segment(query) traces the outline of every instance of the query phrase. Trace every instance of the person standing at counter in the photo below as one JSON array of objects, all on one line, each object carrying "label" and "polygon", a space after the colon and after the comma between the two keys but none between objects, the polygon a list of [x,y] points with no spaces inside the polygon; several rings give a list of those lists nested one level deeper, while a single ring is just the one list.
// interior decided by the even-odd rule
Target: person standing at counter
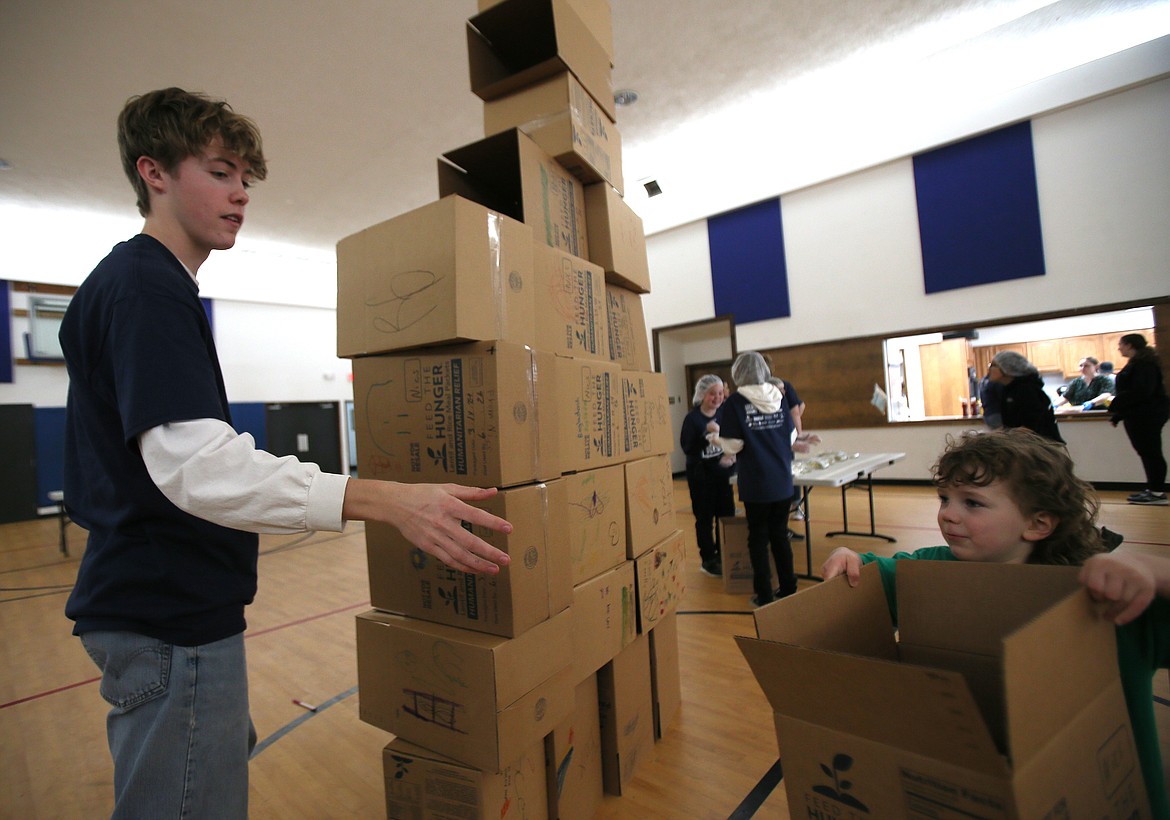
[{"label": "person standing at counter", "polygon": [[1056,442],[1064,443],[1057,427],[1051,399],[1043,388],[1043,382],[1037,369],[1020,353],[1013,351],[1000,351],[989,365],[988,376],[990,380],[1003,385],[1001,413],[1004,428],[1024,427]]},{"label": "person standing at counter", "polygon": [[717,375],[707,374],[697,380],[692,403],[693,407],[682,421],[679,444],[686,456],[686,476],[694,518],[702,571],[709,576],[722,576],[721,553],[718,517],[735,515],[734,496],[730,481],[734,469],[735,457],[725,453],[720,445],[707,441],[707,433],[719,433],[719,410],[726,396],[724,383]]},{"label": "person standing at counter", "polygon": [[1165,506],[1169,504],[1166,493],[1167,462],[1163,454],[1162,429],[1170,416],[1170,401],[1165,388],[1160,360],[1155,350],[1139,332],[1121,336],[1117,350],[1128,360],[1125,367],[1116,374],[1114,398],[1110,408],[1112,426],[1122,423],[1131,444],[1141,460],[1146,478],[1146,489],[1129,496],[1126,501],[1133,504]]},{"label": "person standing at counter", "polygon": [[1081,375],[1072,380],[1067,386],[1062,394],[1053,405],[1058,407],[1066,403],[1074,407],[1079,405],[1086,410],[1091,408],[1085,405],[1103,394],[1112,392],[1112,381],[1098,372],[1099,360],[1090,356],[1082,359],[1079,364]]}]

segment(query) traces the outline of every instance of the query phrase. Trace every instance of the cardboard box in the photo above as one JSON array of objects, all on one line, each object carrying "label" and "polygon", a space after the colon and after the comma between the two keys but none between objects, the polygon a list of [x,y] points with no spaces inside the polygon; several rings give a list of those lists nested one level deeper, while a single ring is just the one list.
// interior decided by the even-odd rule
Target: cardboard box
[{"label": "cardboard box", "polygon": [[583,183],[607,182],[621,193],[624,188],[621,160],[621,138],[615,123],[594,101],[572,74],[565,72],[486,103],[484,107],[484,133],[490,135],[515,127],[526,134],[561,165]]},{"label": "cardboard box", "polygon": [[640,635],[598,672],[599,709],[601,725],[603,786],[606,793],[620,795],[641,764],[655,758],[654,724],[648,635]]},{"label": "cardboard box", "polygon": [[[578,15],[588,27],[590,31],[606,51],[612,65],[614,53],[610,0],[567,0],[568,4]],[[503,0],[478,0],[478,10],[482,11],[500,4]]]},{"label": "cardboard box", "polygon": [[526,135],[515,128],[446,153],[438,161],[439,196],[457,194],[526,224],[531,228],[533,239],[591,261],[586,226],[583,185]]},{"label": "cardboard box", "polygon": [[531,85],[551,75],[566,71],[571,72],[611,120],[616,120],[616,106],[613,93],[611,56],[567,0],[506,0],[470,18],[466,25],[471,91],[484,100],[489,101],[517,89]]},{"label": "cardboard box", "polygon": [[572,712],[575,683],[572,679],[569,654],[571,618],[568,610],[511,639],[371,610],[357,616],[357,655],[360,719],[390,733],[483,771],[499,772],[510,766]]},{"label": "cardboard box", "polygon": [[568,534],[568,487],[564,479],[558,478],[545,483],[546,508],[544,515],[547,523],[546,538],[549,545],[548,556],[548,569],[550,580],[550,612],[555,615],[571,606],[573,598],[573,571]]},{"label": "cardboard box", "polygon": [[609,329],[607,315],[607,297],[603,271],[597,266],[563,251],[537,243],[533,248],[535,302],[540,306],[535,318],[535,348],[560,355],[609,361]]},{"label": "cardboard box", "polygon": [[649,634],[650,642],[651,678],[653,697],[655,738],[660,740],[681,706],[681,677],[677,610],[672,610],[657,622]]},{"label": "cardboard box", "polygon": [[662,373],[647,373],[635,371],[620,371],[622,421],[623,433],[621,458],[628,460],[670,453],[675,444],[670,415],[666,376]]},{"label": "cardboard box", "polygon": [[609,281],[639,293],[649,293],[651,288],[645,235],[642,220],[624,201],[618,191],[604,183],[594,183],[584,187],[586,218],[590,231],[589,260],[602,266]]},{"label": "cardboard box", "polygon": [[755,611],[759,639],[736,639],[776,713],[789,809],[793,815],[860,814],[871,817],[992,817],[996,818],[1149,817],[1149,810],[1117,668],[1115,627],[1098,615],[1087,593],[1076,584],[1077,568],[956,562],[902,561],[897,571],[899,634],[896,638],[876,565],[865,566],[857,589],[840,577]]},{"label": "cardboard box", "polygon": [[606,303],[609,334],[609,354],[611,361],[617,362],[623,370],[652,371],[652,364],[643,307],[640,294],[609,283],[606,287]]},{"label": "cardboard box", "polygon": [[501,339],[529,345],[534,343],[535,294],[532,281],[531,228],[517,221],[458,196],[449,196],[340,240],[337,246],[337,341],[339,357],[353,357],[434,344]]},{"label": "cardboard box", "polygon": [[623,414],[621,372],[617,366],[607,361],[563,357],[557,356],[554,361],[557,396],[554,405],[560,443],[558,456],[562,473],[593,469],[623,461]]},{"label": "cardboard box", "polygon": [[676,519],[674,507],[674,484],[669,457],[664,455],[628,462],[624,465],[626,496],[626,531],[627,557],[634,558],[672,533],[676,528]]},{"label": "cardboard box", "polygon": [[590,675],[577,686],[574,713],[554,729],[545,739],[549,817],[555,820],[593,820],[604,799],[602,778],[600,723],[597,680],[596,675]]},{"label": "cardboard box", "polygon": [[561,477],[560,482],[565,488],[564,527],[558,532],[563,534],[570,560],[572,585],[576,586],[622,564],[627,556],[625,525],[626,515],[626,497],[623,465],[608,466]]},{"label": "cardboard box", "polygon": [[[720,529],[720,542],[723,588],[725,593],[750,595],[754,593],[753,577],[753,569],[748,548],[748,530],[746,517],[741,515],[733,517],[720,517],[717,522]],[[774,583],[778,584],[778,575],[774,561],[769,550],[769,565]]]},{"label": "cardboard box", "polygon": [[414,482],[448,482],[481,487],[505,487],[555,477],[561,473],[557,414],[539,412],[555,392],[550,375],[553,356],[508,342],[483,342],[452,347],[420,349],[354,359],[354,417],[359,475],[366,478]]},{"label": "cardboard box", "polygon": [[515,816],[537,820],[547,817],[547,786],[542,743],[535,745],[500,773],[484,772],[432,751],[396,738],[383,749],[383,756],[387,817],[415,820],[451,820],[456,817],[471,820],[498,820],[503,817]]},{"label": "cardboard box", "polygon": [[579,683],[610,661],[635,638],[637,621],[634,565],[633,561],[625,561],[617,567],[575,587],[573,603],[569,610],[572,616],[572,651],[574,683]]},{"label": "cardboard box", "polygon": [[638,602],[638,632],[643,633],[649,632],[657,622],[676,609],[685,591],[685,545],[681,530],[674,533],[635,559],[635,566]]},{"label": "cardboard box", "polygon": [[[551,570],[550,552],[567,547],[560,539],[549,539],[548,488],[543,483],[500,490],[493,498],[473,504],[512,522],[514,530],[507,535],[474,525],[470,531],[511,556],[512,562],[495,575],[467,573],[451,568],[414,546],[394,527],[372,521],[366,523],[366,540],[371,602],[374,608],[506,637],[514,637],[561,611],[552,603],[570,601],[572,584],[569,575]],[[563,585],[563,590],[553,590],[555,584]]]}]

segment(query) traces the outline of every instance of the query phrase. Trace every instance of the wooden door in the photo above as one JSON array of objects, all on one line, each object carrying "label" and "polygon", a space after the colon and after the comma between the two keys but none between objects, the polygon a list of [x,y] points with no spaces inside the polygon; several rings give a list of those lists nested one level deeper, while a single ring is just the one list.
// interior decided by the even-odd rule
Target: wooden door
[{"label": "wooden door", "polygon": [[920,351],[925,415],[929,417],[936,416],[962,416],[961,399],[970,396],[970,387],[967,368],[969,342],[965,339],[956,339],[921,346]]}]

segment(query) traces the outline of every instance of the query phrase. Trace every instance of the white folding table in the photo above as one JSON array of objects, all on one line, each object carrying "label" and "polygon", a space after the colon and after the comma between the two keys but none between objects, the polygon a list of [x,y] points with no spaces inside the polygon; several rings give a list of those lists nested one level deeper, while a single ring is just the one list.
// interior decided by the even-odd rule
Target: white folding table
[{"label": "white folding table", "polygon": [[[815,580],[821,580],[812,574],[810,512],[808,502],[812,487],[841,487],[841,494],[844,529],[827,533],[827,537],[846,535],[880,538],[892,543],[897,542],[894,537],[878,533],[876,529],[873,496],[872,474],[878,470],[895,463],[905,457],[905,453],[892,452],[888,453],[854,453],[823,468],[811,469],[807,463],[825,456],[820,454],[793,462],[793,483],[801,489],[801,505],[804,516],[807,571],[803,577]],[[870,528],[868,532],[850,530],[848,521],[847,490],[864,480],[869,502]]]}]

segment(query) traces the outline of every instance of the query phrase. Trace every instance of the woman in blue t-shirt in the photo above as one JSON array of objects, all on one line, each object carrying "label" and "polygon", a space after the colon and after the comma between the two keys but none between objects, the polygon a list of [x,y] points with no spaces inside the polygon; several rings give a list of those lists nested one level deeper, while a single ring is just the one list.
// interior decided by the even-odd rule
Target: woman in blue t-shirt
[{"label": "woman in blue t-shirt", "polygon": [[709,374],[703,376],[697,381],[692,401],[693,407],[681,424],[680,445],[686,456],[686,474],[696,529],[696,536],[703,572],[712,576],[722,576],[720,537],[717,524],[717,517],[734,515],[734,499],[730,478],[734,472],[735,457],[725,453],[719,445],[707,440],[707,433],[719,431],[720,408],[725,398],[725,385],[717,375]]}]

